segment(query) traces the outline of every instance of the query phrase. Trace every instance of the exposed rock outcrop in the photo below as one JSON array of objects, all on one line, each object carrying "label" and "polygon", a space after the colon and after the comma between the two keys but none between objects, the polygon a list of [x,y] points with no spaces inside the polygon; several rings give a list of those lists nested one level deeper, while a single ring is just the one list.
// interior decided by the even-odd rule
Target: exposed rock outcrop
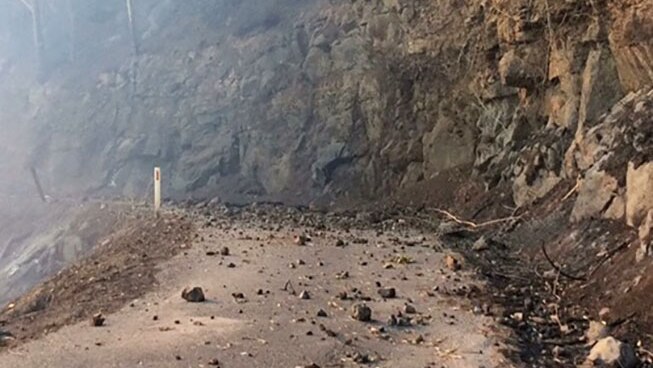
[{"label": "exposed rock outcrop", "polygon": [[[653,135],[653,127],[651,123],[653,116],[653,90],[629,95],[617,104],[613,108],[598,124],[584,130],[579,134],[580,138],[572,148],[567,158],[566,166],[574,166],[580,169],[586,184],[580,187],[576,208],[587,207],[583,202],[591,201],[594,208],[588,211],[593,215],[603,214],[607,217],[618,219],[624,218],[629,226],[638,227],[653,207],[650,190],[653,186],[653,149],[649,141]],[[572,215],[577,220],[583,217]]]},{"label": "exposed rock outcrop", "polygon": [[[501,182],[513,183],[515,204],[522,206],[541,198],[563,180],[605,171],[618,181],[618,188],[607,191],[591,211],[620,219],[620,201],[630,202],[624,190],[625,176],[600,167],[590,170],[604,155],[596,151],[611,134],[603,131],[598,144],[594,135],[632,108],[624,94],[652,86],[652,7],[647,1],[635,0],[616,5],[610,2],[501,0],[460,2],[356,1],[335,2],[280,0],[273,1],[249,0],[238,2],[194,0],[185,8],[170,2],[141,1],[137,10],[142,20],[137,30],[141,53],[133,57],[118,5],[104,4],[100,13],[80,14],[80,27],[98,29],[93,39],[78,38],[75,60],[53,66],[48,82],[30,88],[26,119],[40,128],[30,162],[44,172],[46,184],[60,195],[84,192],[140,196],[146,194],[152,165],[158,164],[168,175],[166,191],[171,196],[277,198],[299,202],[341,198],[375,199],[456,168],[464,168],[491,187]],[[2,63],[2,73],[15,76],[20,69],[11,57]],[[582,192],[597,186],[586,180]],[[88,64],[102,54],[102,62]],[[574,217],[586,217],[579,208]]]}]

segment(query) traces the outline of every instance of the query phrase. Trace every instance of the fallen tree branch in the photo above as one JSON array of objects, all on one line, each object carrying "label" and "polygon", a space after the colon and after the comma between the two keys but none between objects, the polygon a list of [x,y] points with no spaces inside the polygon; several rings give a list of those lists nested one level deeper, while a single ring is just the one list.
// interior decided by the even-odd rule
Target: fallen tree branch
[{"label": "fallen tree branch", "polygon": [[469,221],[461,219],[447,211],[440,209],[435,209],[436,212],[446,216],[448,218],[455,222],[475,229],[493,225],[517,220],[521,218],[521,216],[511,216],[503,218],[491,220],[484,222],[480,223],[476,223]]}]

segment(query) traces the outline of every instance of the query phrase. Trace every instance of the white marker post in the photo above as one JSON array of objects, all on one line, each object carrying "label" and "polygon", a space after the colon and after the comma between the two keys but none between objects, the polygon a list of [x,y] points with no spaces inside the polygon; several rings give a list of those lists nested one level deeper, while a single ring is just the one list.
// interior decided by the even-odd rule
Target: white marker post
[{"label": "white marker post", "polygon": [[154,170],[154,206],[156,217],[157,215],[158,218],[161,205],[161,171],[159,167],[155,167]]}]

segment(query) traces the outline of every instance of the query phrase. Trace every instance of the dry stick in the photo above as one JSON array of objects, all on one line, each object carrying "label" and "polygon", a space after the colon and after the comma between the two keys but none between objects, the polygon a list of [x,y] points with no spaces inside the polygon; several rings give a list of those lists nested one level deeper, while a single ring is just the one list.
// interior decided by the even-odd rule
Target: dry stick
[{"label": "dry stick", "polygon": [[575,185],[562,199],[561,201],[563,202],[573,195],[579,188],[582,182],[582,180],[578,177]]},{"label": "dry stick", "polygon": [[653,358],[653,352],[650,351],[641,347],[637,349],[639,350],[639,351],[647,355],[651,358]]},{"label": "dry stick", "polygon": [[580,277],[574,276],[569,274],[564,271],[558,266],[555,263],[550,257],[548,253],[544,244],[543,242],[541,245],[541,249],[546,259],[552,267],[562,275],[570,279],[577,281],[586,281],[586,277]]},{"label": "dry stick", "polygon": [[446,216],[450,219],[457,223],[473,228],[479,228],[501,223],[506,222],[517,220],[521,218],[521,216],[511,216],[504,218],[496,219],[477,224],[473,222],[459,219],[459,218],[447,211],[440,209],[435,209],[435,211]]},{"label": "dry stick", "polygon": [[[563,330],[563,325],[561,321],[560,314],[560,308],[558,303],[554,303],[554,315],[550,317],[557,323],[561,331]],[[561,274],[559,271],[556,275],[556,278],[553,283],[552,290],[552,295],[559,301],[563,299],[557,294],[559,282],[559,278]]]}]

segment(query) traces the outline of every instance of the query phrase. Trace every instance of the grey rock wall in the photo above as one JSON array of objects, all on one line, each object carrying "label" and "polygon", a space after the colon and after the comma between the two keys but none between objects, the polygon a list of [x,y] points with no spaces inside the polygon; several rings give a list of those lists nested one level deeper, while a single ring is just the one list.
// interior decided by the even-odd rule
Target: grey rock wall
[{"label": "grey rock wall", "polygon": [[54,67],[47,82],[30,89],[25,119],[38,128],[29,162],[41,170],[49,190],[62,196],[104,194],[137,197],[148,196],[152,166],[163,166],[165,193],[174,197],[271,198],[304,203],[341,198],[377,199],[454,168],[463,168],[490,187],[502,182],[513,183],[515,203],[523,206],[545,195],[563,179],[572,179],[590,166],[575,158],[583,133],[628,92],[649,85],[651,37],[642,37],[653,14],[646,1],[630,1],[619,7],[582,1],[358,1],[219,1],[191,0],[186,7],[177,2],[139,1],[137,28],[141,53],[133,58],[121,8],[86,9],[78,28],[95,30],[92,36],[79,31],[76,60]]}]

